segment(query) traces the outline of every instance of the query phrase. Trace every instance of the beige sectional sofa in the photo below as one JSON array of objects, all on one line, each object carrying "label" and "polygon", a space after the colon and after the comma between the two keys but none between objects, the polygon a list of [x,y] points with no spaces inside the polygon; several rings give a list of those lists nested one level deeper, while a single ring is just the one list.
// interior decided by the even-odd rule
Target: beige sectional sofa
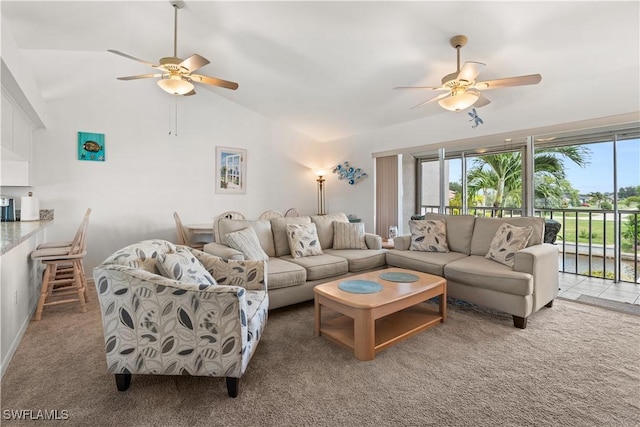
[{"label": "beige sectional sofa", "polygon": [[[405,268],[437,275],[446,278],[448,285],[447,290],[448,296],[502,311],[513,315],[514,326],[525,329],[528,316],[545,306],[551,307],[553,300],[558,295],[558,249],[553,245],[543,243],[544,229],[544,219],[529,217],[515,218],[485,218],[466,215],[454,216],[435,214],[426,214],[424,220],[444,220],[446,224],[446,238],[450,252],[433,252],[410,250],[411,236],[406,234],[395,239],[395,248],[386,254],[386,261],[389,266]],[[513,268],[485,257],[498,228],[505,222],[519,227],[528,226],[534,228],[526,248],[515,252]]]},{"label": "beige sectional sofa", "polygon": [[[261,247],[268,256],[266,265],[269,300],[269,310],[313,299],[313,289],[315,285],[371,270],[383,268],[386,264],[386,249],[382,249],[382,237],[372,234],[365,234],[366,249],[334,249],[334,221],[349,223],[348,219],[344,212],[324,215],[276,218],[265,220],[238,220],[222,218],[214,224],[218,229],[213,233],[220,237],[220,241],[205,245],[203,251],[225,259],[240,260],[246,259],[243,252],[230,247],[225,235],[251,227],[255,231]],[[322,254],[296,258],[292,256],[287,235],[286,224],[311,224],[315,224]]]}]

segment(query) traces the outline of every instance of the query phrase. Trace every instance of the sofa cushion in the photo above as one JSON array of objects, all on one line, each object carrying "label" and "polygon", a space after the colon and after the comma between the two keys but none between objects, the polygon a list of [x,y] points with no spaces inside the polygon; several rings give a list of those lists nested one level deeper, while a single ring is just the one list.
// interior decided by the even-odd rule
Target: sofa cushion
[{"label": "sofa cushion", "polygon": [[537,217],[494,218],[485,218],[477,217],[475,224],[473,234],[471,241],[471,255],[477,255],[484,256],[489,252],[490,244],[498,229],[504,223],[508,223],[519,227],[528,226],[533,227],[533,233],[526,247],[536,245],[541,243],[544,235],[544,219]]},{"label": "sofa cushion", "polygon": [[533,232],[532,227],[517,227],[507,223],[503,223],[497,231],[491,243],[489,251],[485,256],[487,258],[510,267],[514,266],[515,253],[519,250],[525,248]]},{"label": "sofa cushion", "polygon": [[311,223],[312,224],[287,224],[286,228],[291,254],[294,259],[310,256],[320,255],[323,253],[319,242],[315,224]]},{"label": "sofa cushion", "polygon": [[514,271],[512,268],[487,259],[483,256],[475,256],[473,255],[447,264],[444,268],[444,276],[447,280],[465,284],[464,285],[524,296],[533,294],[533,275],[527,273]]},{"label": "sofa cushion", "polygon": [[160,274],[165,277],[187,283],[195,283],[203,285],[212,285],[217,284],[215,280],[211,275],[189,250],[185,248],[178,248],[175,253],[159,253],[156,258],[157,267]]},{"label": "sofa cushion", "polygon": [[286,229],[286,224],[307,224],[311,223],[311,219],[307,215],[302,217],[272,218],[269,220],[271,224],[275,251],[275,256],[278,257],[291,254]]},{"label": "sofa cushion", "polygon": [[445,221],[447,225],[447,243],[450,251],[459,252],[467,255],[471,253],[471,241],[474,230],[474,226],[476,217],[471,215],[449,215],[433,213],[427,213],[424,217],[425,220],[435,220],[440,219]]},{"label": "sofa cushion", "polygon": [[297,264],[306,269],[307,281],[319,280],[333,277],[348,273],[349,269],[348,261],[344,258],[327,254],[320,255],[294,259],[291,255],[282,257],[281,259]]},{"label": "sofa cushion", "polygon": [[269,291],[270,290],[300,285],[306,282],[307,278],[306,270],[299,265],[279,258],[270,258],[267,263],[268,281],[267,283]]},{"label": "sofa cushion", "polygon": [[245,229],[226,234],[226,239],[229,246],[242,252],[246,260],[267,261],[269,258],[260,245],[257,235],[252,227],[247,227]]},{"label": "sofa cushion", "polygon": [[409,221],[409,225],[411,234],[411,243],[410,250],[418,251],[437,252],[449,252],[449,248],[447,244],[447,237],[446,222],[443,220],[428,219],[430,220],[413,220]]},{"label": "sofa cushion", "polygon": [[333,247],[333,221],[345,222],[349,222],[345,213],[333,213],[331,214],[310,216],[311,220],[316,226],[322,249],[329,249]]},{"label": "sofa cushion", "polygon": [[385,266],[386,264],[386,256],[387,250],[383,249],[369,249],[365,250],[357,249],[343,249],[339,250],[335,249],[328,249],[324,251],[324,253],[346,259],[348,263],[349,272],[359,272]]},{"label": "sofa cushion", "polygon": [[427,252],[400,250],[393,249],[387,252],[386,257],[386,261],[389,266],[400,267],[436,275],[444,277],[444,266],[449,263],[461,259],[468,258],[468,255],[456,252]]},{"label": "sofa cushion", "polygon": [[334,221],[333,228],[334,233],[333,242],[333,249],[339,250],[342,249],[368,249],[365,240],[365,229],[363,223],[349,223]]},{"label": "sofa cushion", "polygon": [[229,246],[226,238],[226,234],[244,229],[250,226],[255,231],[261,246],[267,255],[271,257],[276,256],[274,248],[273,235],[271,229],[271,222],[266,220],[256,220],[256,221],[221,218],[218,222],[218,232],[221,240],[219,243]]}]

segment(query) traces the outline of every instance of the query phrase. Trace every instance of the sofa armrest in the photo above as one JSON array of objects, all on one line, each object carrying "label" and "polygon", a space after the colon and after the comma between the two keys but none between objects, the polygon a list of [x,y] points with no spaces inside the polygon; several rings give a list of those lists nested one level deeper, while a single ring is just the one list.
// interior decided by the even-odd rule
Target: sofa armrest
[{"label": "sofa armrest", "polygon": [[514,271],[517,271],[532,274],[534,281],[533,298],[534,296],[534,312],[551,301],[557,296],[559,284],[558,271],[559,262],[558,259],[558,248],[554,245],[543,243],[542,244],[534,245],[516,252],[514,260]]},{"label": "sofa armrest", "polygon": [[369,233],[365,233],[365,242],[368,249],[382,249],[382,240],[381,236],[375,234]]},{"label": "sofa armrest", "polygon": [[394,241],[394,249],[398,250],[402,250],[404,251],[409,250],[411,243],[411,235],[409,234],[407,235],[398,236],[393,239]]},{"label": "sofa armrest", "polygon": [[221,258],[227,260],[236,260],[240,261],[244,260],[244,255],[242,252],[228,246],[215,242],[204,245],[203,251],[207,253]]},{"label": "sofa armrest", "polygon": [[264,261],[248,260],[226,260],[208,253],[194,249],[190,249],[191,251],[213,277],[219,285],[235,286],[239,286],[249,290],[254,290],[267,291],[266,264]]}]

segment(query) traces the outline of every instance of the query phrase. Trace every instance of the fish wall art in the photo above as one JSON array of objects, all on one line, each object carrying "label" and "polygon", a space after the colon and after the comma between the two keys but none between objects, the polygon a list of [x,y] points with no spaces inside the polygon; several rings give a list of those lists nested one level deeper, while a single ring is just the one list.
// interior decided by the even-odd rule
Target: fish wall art
[{"label": "fish wall art", "polygon": [[93,161],[105,161],[105,135],[100,133],[78,132],[78,160]]}]

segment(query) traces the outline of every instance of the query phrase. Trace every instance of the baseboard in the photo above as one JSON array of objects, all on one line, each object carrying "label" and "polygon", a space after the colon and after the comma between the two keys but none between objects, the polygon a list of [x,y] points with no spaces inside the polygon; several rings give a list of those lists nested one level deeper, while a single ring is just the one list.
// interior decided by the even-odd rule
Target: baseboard
[{"label": "baseboard", "polygon": [[0,380],[2,379],[23,336],[35,312],[37,307],[38,299],[36,299],[32,305],[29,310],[29,315],[24,317],[25,318],[16,336],[13,341],[5,358],[0,365]]},{"label": "baseboard", "polygon": [[[14,339],[4,360],[0,362],[0,380],[2,379],[11,361],[16,350],[24,335],[28,326],[31,321],[34,314],[37,308],[38,300],[36,298],[29,310],[29,315],[25,317],[23,323],[20,328],[18,333]],[[87,286],[95,286],[95,283],[92,277],[86,279]]]}]

